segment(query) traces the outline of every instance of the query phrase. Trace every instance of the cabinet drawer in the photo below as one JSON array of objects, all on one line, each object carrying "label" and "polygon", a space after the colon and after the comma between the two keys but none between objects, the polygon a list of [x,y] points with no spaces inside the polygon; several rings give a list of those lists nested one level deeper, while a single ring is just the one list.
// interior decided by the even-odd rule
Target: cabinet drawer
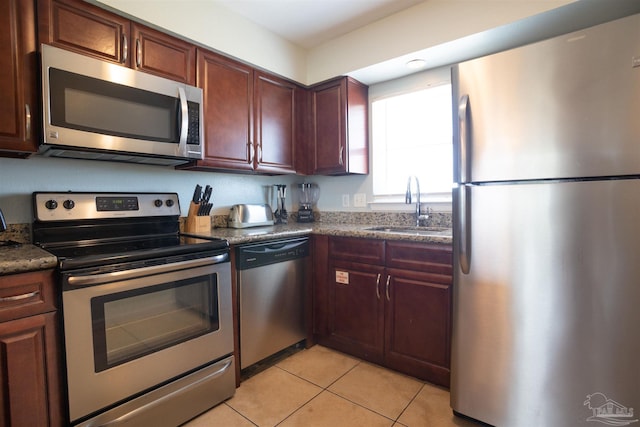
[{"label": "cabinet drawer", "polygon": [[0,276],[0,322],[11,320],[32,315],[56,310],[57,302],[53,277],[53,270],[26,273]]},{"label": "cabinet drawer", "polygon": [[329,257],[347,261],[352,261],[371,264],[383,265],[385,258],[384,241],[381,240],[344,237],[331,237],[329,245]]},{"label": "cabinet drawer", "polygon": [[452,247],[448,245],[418,243],[394,241],[387,241],[386,256],[386,265],[387,267],[446,275],[452,275]]}]

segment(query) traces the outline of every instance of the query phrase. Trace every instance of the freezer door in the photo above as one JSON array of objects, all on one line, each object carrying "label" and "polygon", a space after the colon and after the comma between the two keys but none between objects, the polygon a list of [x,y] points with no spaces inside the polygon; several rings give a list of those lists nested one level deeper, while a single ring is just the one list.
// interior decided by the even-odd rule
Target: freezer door
[{"label": "freezer door", "polygon": [[[453,410],[495,426],[537,427],[542,426],[594,426],[593,420],[604,422],[608,410],[615,413],[607,419],[619,422],[639,419],[640,397],[640,179],[544,184],[464,186],[456,190],[455,200],[466,199],[470,219],[458,218],[465,212],[457,211],[455,236],[468,232],[468,241],[455,241],[453,350],[452,357],[451,402]],[[461,258],[467,257],[468,275],[461,271]]]},{"label": "freezer door", "polygon": [[460,172],[469,171],[469,177],[458,178],[457,182],[472,182],[640,174],[640,42],[640,15],[634,15],[585,30],[460,64],[453,71],[456,113],[460,115],[460,125],[458,129],[457,154],[463,164],[458,167]]}]

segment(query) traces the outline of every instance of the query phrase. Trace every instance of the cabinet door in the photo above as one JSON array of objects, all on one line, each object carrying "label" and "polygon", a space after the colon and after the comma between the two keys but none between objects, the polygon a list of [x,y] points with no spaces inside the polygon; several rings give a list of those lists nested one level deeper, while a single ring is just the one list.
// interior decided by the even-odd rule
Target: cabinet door
[{"label": "cabinet door", "polygon": [[220,169],[253,170],[252,136],[252,98],[253,90],[252,69],[248,66],[225,58],[212,52],[198,50],[197,57],[197,83],[204,91],[204,117],[205,151],[204,159],[197,162],[195,169]]},{"label": "cabinet door", "polygon": [[438,276],[403,270],[388,269],[384,292],[386,301],[385,316],[385,365],[424,380],[447,387],[449,386],[451,312],[451,283],[437,283]]},{"label": "cabinet door", "polygon": [[254,80],[255,102],[255,144],[256,153],[254,161],[255,170],[273,173],[296,173],[294,162],[295,157],[296,113],[296,92],[297,88],[293,83],[256,71]]},{"label": "cabinet door", "polygon": [[130,66],[132,48],[129,44],[130,30],[130,21],[125,18],[78,0],[38,0],[39,30],[40,42],[49,44],[108,61]]},{"label": "cabinet door", "polygon": [[132,34],[131,43],[133,49],[131,53],[132,59],[132,67],[136,69],[173,80],[195,85],[196,77],[196,49],[195,45],[133,22],[130,30]]},{"label": "cabinet door", "polygon": [[369,160],[368,151],[368,86],[348,77],[343,77],[315,87],[312,91],[313,142],[315,155],[314,166],[314,174],[338,175],[350,173],[355,174],[367,174]]},{"label": "cabinet door", "polygon": [[346,80],[338,80],[321,86],[313,90],[312,97],[313,123],[313,139],[315,154],[315,161],[314,174],[339,174],[346,173],[345,155],[346,133],[346,110]]},{"label": "cabinet door", "polygon": [[2,425],[25,426],[57,426],[63,424],[61,419],[57,353],[55,342],[56,313],[48,313],[0,323],[0,398],[0,421]]},{"label": "cabinet door", "polygon": [[329,275],[330,291],[329,330],[330,334],[329,339],[331,346],[337,349],[375,363],[382,363],[383,359],[384,329],[384,301],[381,289],[384,273],[384,268],[377,266],[332,260],[330,264]]},{"label": "cabinet door", "polygon": [[0,34],[0,88],[0,151],[8,150],[2,155],[19,156],[23,153],[34,152],[37,148],[37,120],[38,116],[37,89],[37,75],[38,70],[35,21],[35,4],[33,0],[8,0],[0,2],[0,23],[3,29]]}]

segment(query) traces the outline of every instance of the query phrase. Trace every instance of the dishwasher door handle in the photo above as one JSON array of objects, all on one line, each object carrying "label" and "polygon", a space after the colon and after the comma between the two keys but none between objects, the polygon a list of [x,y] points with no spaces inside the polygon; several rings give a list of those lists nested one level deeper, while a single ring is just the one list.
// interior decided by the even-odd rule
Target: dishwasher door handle
[{"label": "dishwasher door handle", "polygon": [[241,253],[253,253],[258,254],[269,253],[289,250],[303,245],[307,242],[303,241],[298,241],[296,242],[285,242],[281,243],[265,244],[260,246],[247,248],[241,248]]}]

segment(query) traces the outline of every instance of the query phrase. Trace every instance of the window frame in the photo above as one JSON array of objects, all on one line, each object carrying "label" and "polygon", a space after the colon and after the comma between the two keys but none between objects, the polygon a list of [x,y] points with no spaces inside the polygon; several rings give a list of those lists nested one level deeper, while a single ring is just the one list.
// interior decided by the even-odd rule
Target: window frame
[{"label": "window frame", "polygon": [[[451,83],[451,67],[443,67],[438,69],[428,70],[370,86],[369,93],[369,103],[371,130],[371,186],[372,202],[368,203],[372,210],[410,210],[416,208],[412,205],[405,204],[405,196],[404,192],[396,194],[377,195],[373,193],[373,183],[376,170],[374,165],[375,149],[373,130],[373,103],[383,99],[431,88]],[[425,187],[421,181],[421,202],[438,211],[451,211],[452,192],[425,192]],[[453,169],[452,171],[451,181],[453,189]]]}]

